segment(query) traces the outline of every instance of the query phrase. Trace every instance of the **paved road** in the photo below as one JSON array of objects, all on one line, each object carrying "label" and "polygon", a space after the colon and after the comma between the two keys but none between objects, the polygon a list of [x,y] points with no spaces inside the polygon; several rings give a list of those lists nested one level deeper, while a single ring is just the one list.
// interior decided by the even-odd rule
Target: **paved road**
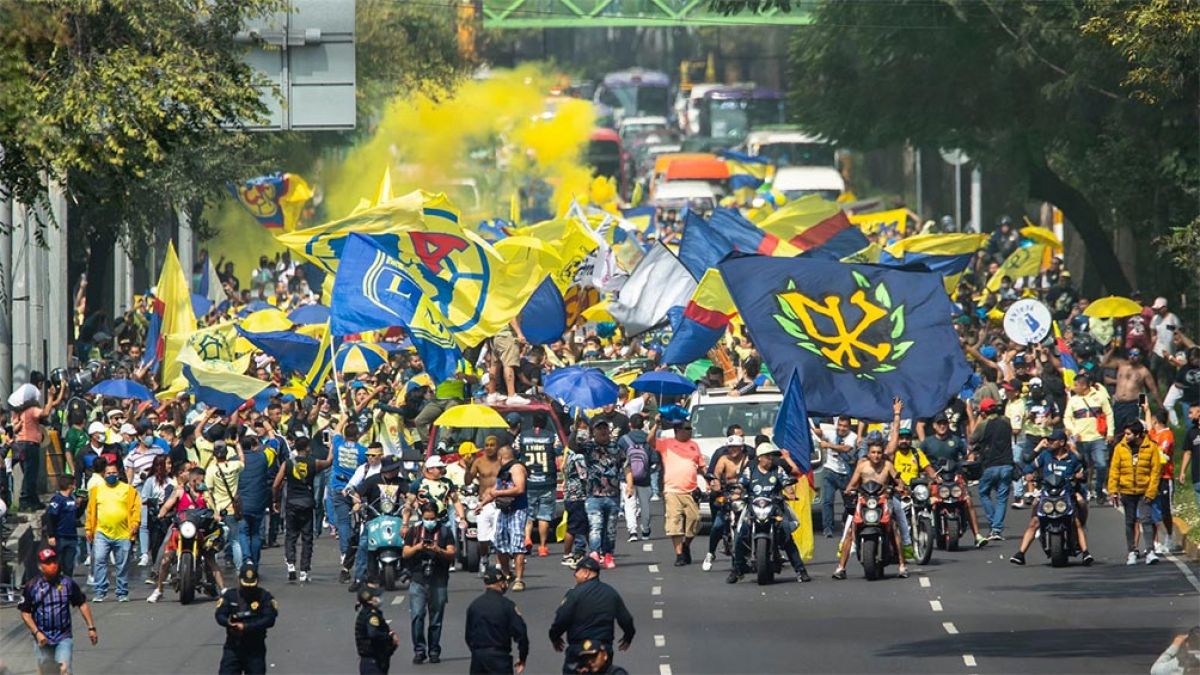
[{"label": "paved road", "polygon": [[[1120,513],[1106,507],[1095,511],[1090,529],[1097,565],[1053,570],[1037,550],[1023,569],[1006,562],[1016,543],[954,553],[938,552],[932,562],[908,578],[866,582],[855,565],[848,581],[832,581],[833,543],[820,538],[810,584],[782,581],[765,588],[747,582],[725,585],[726,560],[706,574],[697,565],[677,570],[666,539],[619,545],[618,568],[602,576],[621,591],[636,619],[638,634],[632,649],[617,660],[632,673],[791,673],[795,672],[998,673],[1144,673],[1175,632],[1200,622],[1199,591],[1170,560],[1156,566],[1125,567]],[[95,607],[102,644],[76,648],[77,673],[199,673],[216,671],[223,634],[214,622],[212,602],[183,607],[175,602],[145,604],[149,588],[137,582],[132,603],[109,602]],[[332,579],[336,566],[335,544],[325,536],[318,541],[315,582],[306,587],[286,584],[280,549],[264,551],[264,583],[279,599],[282,615],[269,640],[269,662],[277,673],[342,673],[356,670],[352,633],[353,597]],[[482,587],[473,575],[453,574],[443,644],[443,664],[415,667],[409,661],[407,605],[403,595],[385,594],[385,613],[404,640],[392,663],[396,672],[465,673],[469,656],[462,638],[465,608]],[[572,581],[569,571],[550,558],[531,561],[526,592],[513,595],[530,625],[533,642],[529,673],[558,673],[562,662],[545,637],[554,609]],[[0,653],[15,672],[30,672],[28,639],[11,608],[0,613]],[[1024,523],[1029,511],[1013,511],[1009,533]]]}]

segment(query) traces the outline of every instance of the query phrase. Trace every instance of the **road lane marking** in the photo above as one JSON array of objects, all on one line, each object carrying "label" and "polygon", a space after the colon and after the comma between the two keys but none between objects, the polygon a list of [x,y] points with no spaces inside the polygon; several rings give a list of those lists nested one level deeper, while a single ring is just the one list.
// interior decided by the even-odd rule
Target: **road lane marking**
[{"label": "road lane marking", "polygon": [[922,588],[928,588],[932,585],[930,579],[926,576],[920,576],[919,579],[919,583]]},{"label": "road lane marking", "polygon": [[966,654],[962,656],[965,666],[970,667],[976,667],[977,665],[976,661],[973,655]]},{"label": "road lane marking", "polygon": [[672,675],[671,666],[665,663],[659,665],[659,671],[660,675]]},{"label": "road lane marking", "polygon": [[1173,554],[1169,554],[1164,556],[1173,563],[1181,572],[1187,581],[1200,593],[1200,581],[1193,572],[1189,569],[1187,565],[1181,561]]},{"label": "road lane marking", "polygon": [[940,601],[936,600],[930,600],[929,602],[932,612],[943,612],[943,607]]},{"label": "road lane marking", "polygon": [[653,544],[651,543],[644,543],[642,546],[642,550],[645,552],[652,552],[653,550]]},{"label": "road lane marking", "polygon": [[402,595],[398,595],[392,599],[391,605],[399,605],[404,601],[406,596]]},{"label": "road lane marking", "polygon": [[659,648],[665,647],[665,635],[655,635],[654,638],[655,646]]},{"label": "road lane marking", "polygon": [[662,594],[662,586],[653,586],[651,590],[651,596],[658,596]]},{"label": "road lane marking", "polygon": [[663,609],[652,609],[652,617],[655,619],[663,619]]},{"label": "road lane marking", "polygon": [[942,625],[948,634],[953,635],[958,634],[959,632],[955,625],[951,622],[944,622]]},{"label": "road lane marking", "polygon": [[648,566],[648,571],[652,574],[657,574],[659,571],[659,566],[656,564],[652,564]]}]

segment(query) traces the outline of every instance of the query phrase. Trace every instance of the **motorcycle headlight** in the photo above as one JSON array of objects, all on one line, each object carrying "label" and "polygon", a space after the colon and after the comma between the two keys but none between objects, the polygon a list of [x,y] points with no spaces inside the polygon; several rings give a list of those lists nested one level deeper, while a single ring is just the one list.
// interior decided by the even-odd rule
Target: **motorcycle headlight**
[{"label": "motorcycle headlight", "polygon": [[866,510],[863,515],[863,519],[866,523],[871,524],[876,524],[880,521],[881,515],[879,511],[875,510]]},{"label": "motorcycle headlight", "polygon": [[875,497],[869,497],[866,501],[866,507],[873,509],[877,507],[879,502]]},{"label": "motorcycle headlight", "polygon": [[772,510],[770,506],[765,506],[756,504],[752,507],[752,511],[755,518],[759,520],[765,520],[769,518]]},{"label": "motorcycle headlight", "polygon": [[946,499],[950,497],[951,491],[949,487],[944,485],[938,487],[938,496],[942,499]]},{"label": "motorcycle headlight", "polygon": [[914,499],[921,501],[927,501],[930,496],[930,488],[926,485],[917,485],[913,487],[912,492]]},{"label": "motorcycle headlight", "polygon": [[950,494],[952,498],[958,499],[962,498],[963,494],[963,490],[961,486],[955,485],[950,488]]},{"label": "motorcycle headlight", "polygon": [[386,514],[390,514],[394,512],[396,507],[395,502],[389,501],[384,501],[381,506],[381,512]]},{"label": "motorcycle headlight", "polygon": [[195,537],[197,530],[197,528],[195,524],[189,521],[184,521],[179,527],[179,532],[183,537],[191,539]]},{"label": "motorcycle headlight", "polygon": [[744,511],[745,507],[745,502],[739,500],[733,502],[732,507],[735,512],[739,512]]},{"label": "motorcycle headlight", "polygon": [[1069,507],[1068,503],[1064,500],[1059,500],[1054,503],[1054,507],[1055,511],[1059,514],[1065,514]]},{"label": "motorcycle headlight", "polygon": [[1041,504],[1041,509],[1043,513],[1048,514],[1052,514],[1055,509],[1055,503],[1049,500],[1044,500]]}]

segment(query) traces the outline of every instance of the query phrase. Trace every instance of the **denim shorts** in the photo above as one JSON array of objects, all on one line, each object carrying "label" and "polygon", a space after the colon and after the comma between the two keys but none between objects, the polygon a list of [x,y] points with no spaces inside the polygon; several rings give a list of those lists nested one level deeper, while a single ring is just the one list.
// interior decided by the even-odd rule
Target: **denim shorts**
[{"label": "denim shorts", "polygon": [[55,645],[40,646],[35,643],[34,648],[39,672],[55,672],[59,669],[52,667],[56,664],[66,665],[66,672],[72,672],[73,638],[64,638]]},{"label": "denim shorts", "polygon": [[554,521],[556,501],[554,490],[552,490],[539,494],[535,494],[531,493],[527,495],[528,503],[528,513],[531,520],[550,522]]}]

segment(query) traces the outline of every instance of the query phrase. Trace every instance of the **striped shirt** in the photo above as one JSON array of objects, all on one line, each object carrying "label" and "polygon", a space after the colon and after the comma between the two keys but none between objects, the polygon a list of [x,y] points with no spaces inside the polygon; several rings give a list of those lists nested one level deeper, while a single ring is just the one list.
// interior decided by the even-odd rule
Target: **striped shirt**
[{"label": "striped shirt", "polygon": [[31,614],[38,630],[44,634],[49,645],[55,645],[65,639],[72,637],[70,608],[81,606],[86,600],[84,593],[71,577],[60,576],[53,584],[42,577],[31,580],[25,587],[21,601],[18,606],[19,611]]}]

